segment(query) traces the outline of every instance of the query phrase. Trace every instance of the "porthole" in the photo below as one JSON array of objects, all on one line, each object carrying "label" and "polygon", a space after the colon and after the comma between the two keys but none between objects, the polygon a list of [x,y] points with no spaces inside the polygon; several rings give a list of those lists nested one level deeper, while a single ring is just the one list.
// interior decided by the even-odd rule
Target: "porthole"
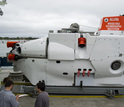
[{"label": "porthole", "polygon": [[111,66],[112,70],[117,70],[121,67],[121,63],[118,61],[116,61],[112,63]]}]

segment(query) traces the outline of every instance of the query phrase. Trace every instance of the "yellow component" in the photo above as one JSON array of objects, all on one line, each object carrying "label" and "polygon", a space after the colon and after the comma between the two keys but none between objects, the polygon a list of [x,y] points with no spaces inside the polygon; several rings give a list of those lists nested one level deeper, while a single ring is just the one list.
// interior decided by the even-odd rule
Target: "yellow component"
[{"label": "yellow component", "polygon": [[[49,95],[49,97],[53,98],[51,97],[56,98],[107,98],[107,96],[72,96],[70,95],[71,96],[62,95],[64,96],[60,95],[62,96],[56,95]],[[113,97],[117,98],[120,97],[124,97],[124,95],[118,95]],[[24,93],[23,94],[19,94],[15,93],[15,95],[23,95]],[[31,97],[30,93],[29,95],[28,93],[27,95]]]},{"label": "yellow component", "polygon": [[[48,96],[50,97],[63,98],[107,98],[107,96],[61,96],[53,95]],[[124,95],[120,95],[116,96],[113,96],[117,98],[118,97],[124,97]]]},{"label": "yellow component", "polygon": [[55,97],[60,98],[58,97],[63,98],[106,98],[106,96],[58,96],[50,95],[50,97]]},{"label": "yellow component", "polygon": [[[34,86],[30,83],[27,83],[23,82],[25,83],[21,82],[20,83],[18,82],[14,82],[14,85],[23,85]],[[3,84],[3,82],[0,83]]]},{"label": "yellow component", "polygon": [[116,95],[118,96],[113,96],[116,97],[124,97],[124,95]]}]

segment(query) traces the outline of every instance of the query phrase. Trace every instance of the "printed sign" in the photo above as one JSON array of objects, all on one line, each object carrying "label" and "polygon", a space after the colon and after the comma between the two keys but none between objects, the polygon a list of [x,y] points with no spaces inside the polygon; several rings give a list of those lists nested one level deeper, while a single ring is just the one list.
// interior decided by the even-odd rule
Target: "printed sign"
[{"label": "printed sign", "polygon": [[104,17],[102,20],[101,28],[98,30],[113,30],[117,31],[124,30],[124,16],[118,16],[116,17]]}]

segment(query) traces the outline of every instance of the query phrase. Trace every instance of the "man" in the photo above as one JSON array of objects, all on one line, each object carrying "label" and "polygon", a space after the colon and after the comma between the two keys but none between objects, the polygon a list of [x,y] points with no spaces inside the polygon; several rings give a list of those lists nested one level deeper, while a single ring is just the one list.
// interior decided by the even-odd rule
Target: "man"
[{"label": "man", "polygon": [[37,98],[35,103],[35,107],[49,107],[49,96],[47,92],[45,92],[45,84],[42,82],[40,82],[36,84],[36,90],[37,90],[39,94]]},{"label": "man", "polygon": [[19,97],[14,95],[11,90],[12,90],[14,84],[13,81],[9,80],[7,82],[6,80],[5,86],[5,90],[2,90],[0,93],[0,107],[18,107],[19,103],[18,104]]},{"label": "man", "polygon": [[0,89],[0,91],[4,90],[5,88],[5,86],[4,86],[7,81],[10,80],[8,77],[5,77],[3,80],[3,85]]}]

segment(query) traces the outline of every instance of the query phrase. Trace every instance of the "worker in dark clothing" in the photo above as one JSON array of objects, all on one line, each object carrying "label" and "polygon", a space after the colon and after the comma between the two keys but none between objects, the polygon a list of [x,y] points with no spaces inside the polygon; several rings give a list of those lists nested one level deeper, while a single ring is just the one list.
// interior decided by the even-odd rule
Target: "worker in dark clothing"
[{"label": "worker in dark clothing", "polygon": [[37,98],[35,103],[35,107],[49,107],[49,96],[47,92],[45,92],[45,84],[42,82],[40,82],[36,84],[36,90],[37,90],[39,94]]}]

